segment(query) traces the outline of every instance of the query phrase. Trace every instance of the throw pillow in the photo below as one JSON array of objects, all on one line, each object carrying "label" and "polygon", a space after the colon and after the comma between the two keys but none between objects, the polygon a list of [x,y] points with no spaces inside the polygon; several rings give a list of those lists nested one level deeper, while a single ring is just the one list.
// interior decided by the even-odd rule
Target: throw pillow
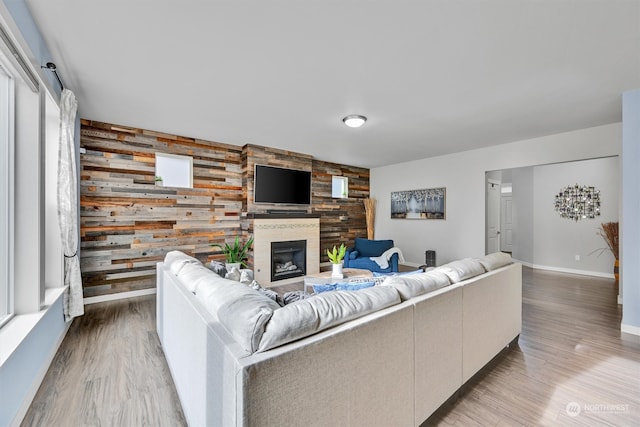
[{"label": "throw pillow", "polygon": [[241,277],[241,274],[238,268],[234,267],[225,275],[225,278],[231,280],[239,282]]},{"label": "throw pillow", "polygon": [[352,250],[349,255],[349,257],[352,261],[353,260],[357,258],[358,258],[359,254],[360,253],[356,250]]},{"label": "throw pillow", "polygon": [[224,263],[217,261],[210,261],[208,268],[221,277],[225,277],[227,271]]},{"label": "throw pillow", "polygon": [[285,293],[283,297],[284,305],[285,305],[298,301],[311,297],[312,295],[303,291],[291,291],[286,293]]},{"label": "throw pillow", "polygon": [[349,282],[330,284],[313,284],[314,293],[318,294],[331,291],[356,291],[372,287],[376,285],[375,281],[369,280],[370,281],[358,282]]},{"label": "throw pillow", "polygon": [[240,272],[240,277],[239,281],[242,283],[248,284],[252,282],[254,278],[253,273],[253,271],[249,269],[241,269]]}]

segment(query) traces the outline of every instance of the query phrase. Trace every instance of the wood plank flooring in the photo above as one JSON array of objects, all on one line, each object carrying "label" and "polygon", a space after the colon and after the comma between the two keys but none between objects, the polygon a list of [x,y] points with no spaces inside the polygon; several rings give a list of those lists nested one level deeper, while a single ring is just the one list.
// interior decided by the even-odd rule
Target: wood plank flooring
[{"label": "wood plank flooring", "polygon": [[157,336],[155,324],[155,295],[89,305],[85,306],[85,315],[74,320],[23,421],[21,426],[181,426],[186,424],[177,394]]},{"label": "wood plank flooring", "polygon": [[467,384],[455,399],[439,409],[423,426],[535,426],[539,425],[558,426],[640,426],[640,344],[634,339],[627,341],[620,337],[621,306],[617,306],[617,290],[613,280],[549,272],[523,268],[523,328],[518,344],[506,350]]},{"label": "wood plank flooring", "polygon": [[[616,304],[617,294],[612,280],[534,270],[523,268],[523,330],[518,344],[507,349],[426,422],[425,426],[511,426],[564,425],[589,426],[598,425],[625,426],[640,425],[640,343],[636,340],[623,340],[620,336],[621,307]],[[74,322],[51,366],[23,422],[22,426],[182,426],[185,421],[155,330],[155,297],[149,296],[86,306],[86,315]]]}]

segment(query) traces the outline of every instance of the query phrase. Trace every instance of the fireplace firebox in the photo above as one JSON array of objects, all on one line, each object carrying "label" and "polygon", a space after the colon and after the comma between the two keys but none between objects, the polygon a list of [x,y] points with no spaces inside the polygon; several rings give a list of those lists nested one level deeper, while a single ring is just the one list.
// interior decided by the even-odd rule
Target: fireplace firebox
[{"label": "fireplace firebox", "polygon": [[287,241],[271,242],[271,282],[277,281],[305,275],[306,269],[306,240],[298,240],[296,241]]}]

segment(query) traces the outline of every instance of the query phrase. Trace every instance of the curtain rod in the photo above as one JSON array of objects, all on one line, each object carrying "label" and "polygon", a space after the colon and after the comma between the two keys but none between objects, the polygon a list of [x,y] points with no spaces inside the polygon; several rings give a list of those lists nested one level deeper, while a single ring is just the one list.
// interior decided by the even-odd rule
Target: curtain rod
[{"label": "curtain rod", "polygon": [[41,68],[45,68],[51,71],[52,71],[59,83],[62,90],[64,90],[64,86],[57,72],[57,68],[55,63],[51,62],[47,62],[45,66],[41,66]]}]

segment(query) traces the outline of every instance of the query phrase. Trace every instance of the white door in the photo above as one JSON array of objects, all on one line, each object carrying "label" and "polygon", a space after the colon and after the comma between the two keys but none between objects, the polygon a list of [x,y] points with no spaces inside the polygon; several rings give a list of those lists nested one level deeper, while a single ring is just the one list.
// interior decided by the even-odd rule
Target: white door
[{"label": "white door", "polygon": [[487,182],[486,205],[487,214],[486,227],[486,253],[488,254],[500,251],[500,182],[489,179]]},{"label": "white door", "polygon": [[505,195],[501,197],[501,203],[500,228],[501,232],[500,251],[512,253],[513,248],[513,223],[512,219],[513,215],[512,208],[512,195]]}]

